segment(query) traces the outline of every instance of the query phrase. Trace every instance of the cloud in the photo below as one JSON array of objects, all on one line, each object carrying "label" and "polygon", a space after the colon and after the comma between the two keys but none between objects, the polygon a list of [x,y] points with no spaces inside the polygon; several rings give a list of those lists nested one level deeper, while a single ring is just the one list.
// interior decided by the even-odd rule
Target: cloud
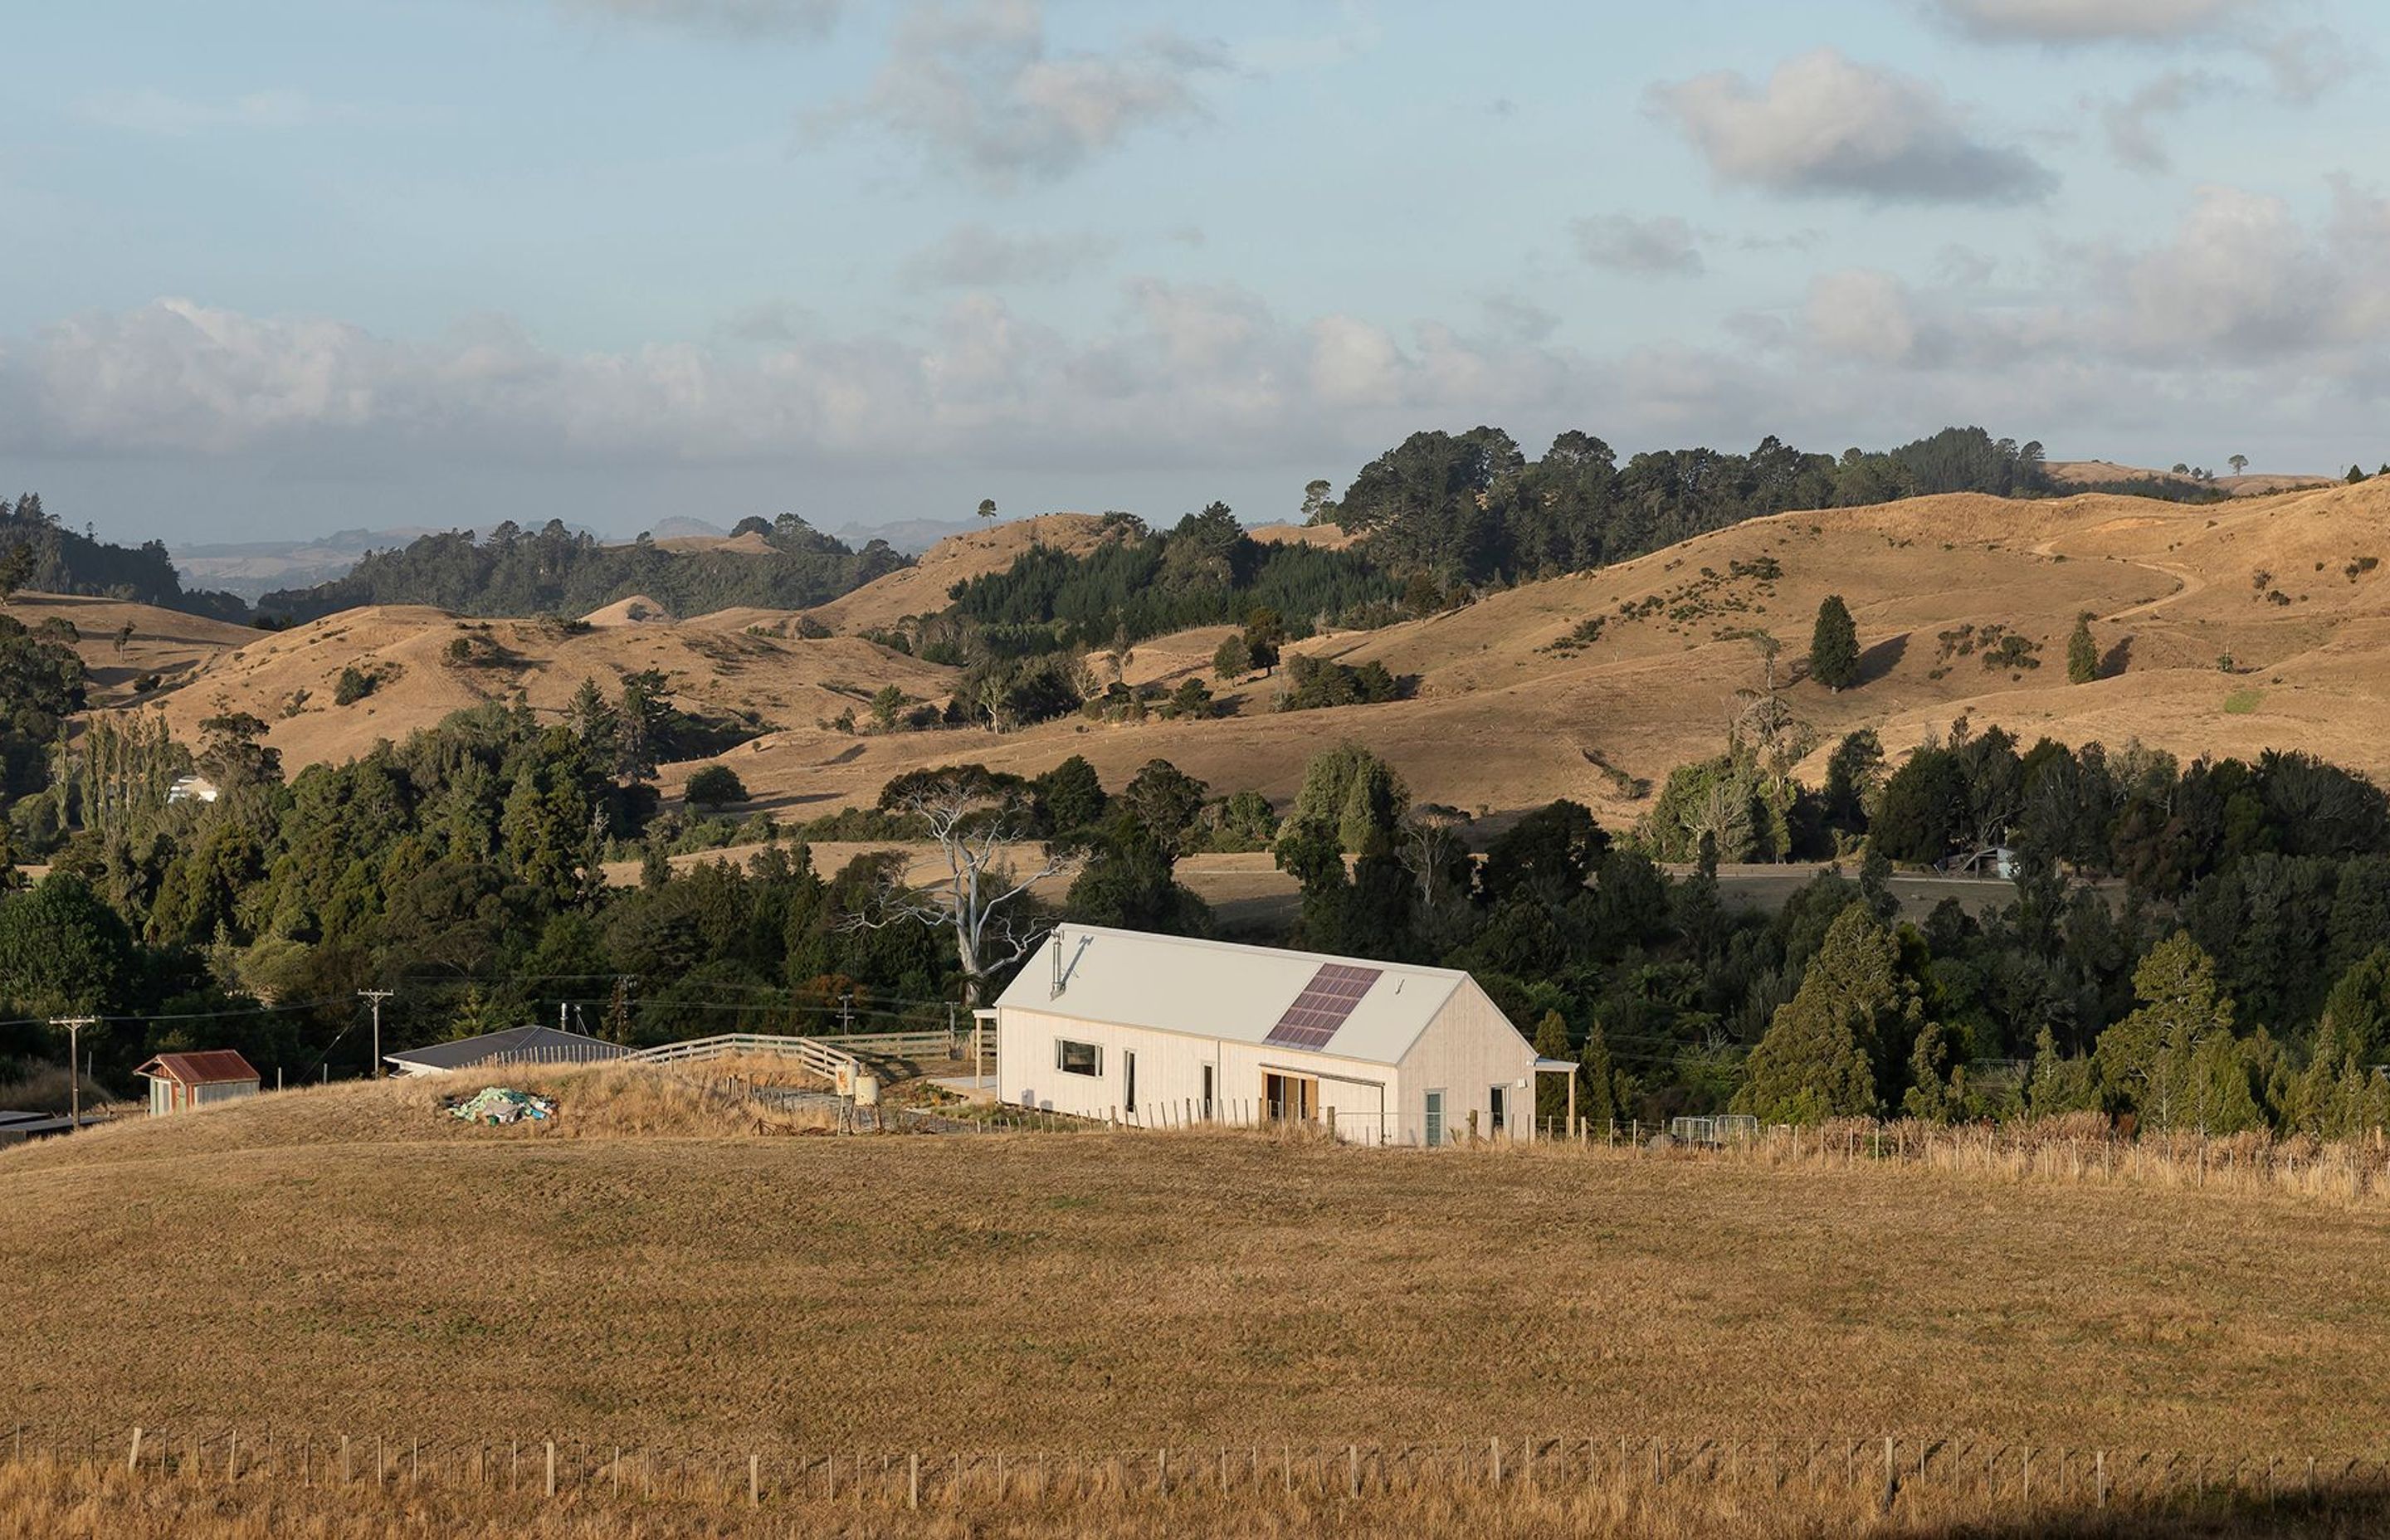
[{"label": "cloud", "polygon": [[2105,104],[2100,111],[2112,151],[2127,167],[2152,173],[2171,170],[2172,156],[2159,135],[2153,119],[2184,111],[2197,100],[2233,91],[2233,83],[2204,71],[2168,71],[2142,85],[2128,97]]},{"label": "cloud", "polygon": [[1717,179],[1790,194],[1856,196],[1883,201],[2011,204],[2038,199],[2055,187],[2056,176],[2024,151],[1985,142],[1972,132],[1956,108],[1931,84],[1852,60],[1832,49],[1822,49],[1784,61],[1762,86],[1735,71],[1717,71],[1653,88],[1647,98],[1656,114],[1674,123],[1703,154]]},{"label": "cloud", "polygon": [[1971,35],[1988,41],[2063,45],[2117,41],[2162,42],[2216,31],[2228,23],[2269,9],[2274,0],[1928,0],[1934,12]]},{"label": "cloud", "polygon": [[1471,329],[1432,318],[1397,326],[1352,312],[1288,314],[1244,287],[1134,278],[1078,307],[1070,332],[1023,315],[989,292],[962,293],[902,330],[841,330],[838,320],[784,305],[742,311],[709,340],[599,352],[556,350],[505,316],[474,317],[434,338],[399,339],[330,317],[265,317],[175,298],[0,338],[0,457],[32,467],[148,466],[151,484],[220,488],[268,476],[419,487],[434,475],[535,490],[571,480],[666,486],[736,476],[757,487],[818,477],[877,495],[902,476],[974,481],[982,469],[1098,489],[1165,474],[1191,498],[1234,468],[1357,464],[1426,423],[1496,421],[1527,440],[1580,426],[1623,446],[1750,443],[1767,432],[1807,446],[1892,442],[1947,421],[1982,421],[2079,452],[2118,455],[2221,437],[2281,464],[2378,430],[2390,378],[2390,201],[2345,180],[2314,210],[2232,187],[2203,187],[2172,228],[2126,245],[2061,248],[1994,286],[1963,252],[1913,276],[1880,263],[1819,272],[1790,309],[1733,314],[1715,347],[1690,340],[1595,354],[1555,340],[1548,312],[1497,292]]},{"label": "cloud", "polygon": [[1674,215],[1640,219],[1621,212],[1577,219],[1573,227],[1577,251],[1586,263],[1616,272],[1644,276],[1697,276],[1704,271],[1704,263],[1690,225]]},{"label": "cloud", "polygon": [[2135,357],[2184,365],[2258,366],[2297,359],[2316,360],[2329,369],[2351,350],[2380,346],[2390,327],[2390,261],[2382,238],[2390,233],[2390,205],[2344,182],[2335,185],[2332,214],[2320,232],[2306,228],[2284,199],[2226,186],[2206,186],[2168,241],[2139,253],[2112,253],[2104,258],[2101,288],[2108,305],[2102,330]]},{"label": "cloud", "polygon": [[1500,292],[1481,299],[1480,306],[1489,324],[1498,336],[1524,342],[1543,342],[1558,330],[1561,319],[1556,314],[1515,293]]},{"label": "cloud", "polygon": [[811,37],[826,35],[843,10],[842,0],[554,0],[559,11],[602,20],[641,22],[737,36],[755,36],[777,33]]},{"label": "cloud", "polygon": [[1203,112],[1196,83],[1228,62],[1220,47],[1158,32],[1111,53],[1055,51],[1049,45],[1039,0],[919,0],[898,24],[888,56],[866,93],[810,115],[818,132],[869,125],[917,149],[932,164],[1003,189],[1022,180],[1060,178],[1150,125],[1194,120]]},{"label": "cloud", "polygon": [[906,259],[899,267],[900,279],[913,289],[958,288],[1000,288],[1057,283],[1111,251],[1111,242],[1099,236],[1009,236],[976,223],[959,225]]},{"label": "cloud", "polygon": [[265,90],[214,102],[183,97],[149,89],[98,93],[78,103],[77,114],[88,122],[122,131],[177,137],[221,130],[277,131],[351,124],[366,120],[362,109],[344,104],[323,103],[294,90]]}]

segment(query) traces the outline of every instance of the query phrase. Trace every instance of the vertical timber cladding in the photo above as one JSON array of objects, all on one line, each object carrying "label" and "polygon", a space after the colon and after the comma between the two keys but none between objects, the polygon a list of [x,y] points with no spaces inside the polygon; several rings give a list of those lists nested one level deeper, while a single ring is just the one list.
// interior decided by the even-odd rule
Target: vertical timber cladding
[{"label": "vertical timber cladding", "polygon": [[1526,1138],[1536,1056],[1526,1040],[1464,972],[1076,925],[1060,930],[1053,966],[1034,965],[1019,974],[995,1005],[1000,1095],[1007,1103],[1085,1117],[1130,1121],[1126,1066],[1135,1056],[1137,1123],[1176,1122],[1206,1115],[1248,1123],[1280,1113],[1317,1122],[1334,1110],[1340,1136],[1357,1142],[1424,1143],[1426,1087],[1445,1088],[1448,1128],[1461,1130],[1473,1111],[1485,1133],[1494,1087],[1502,1087],[1523,1112],[1505,1133]]}]

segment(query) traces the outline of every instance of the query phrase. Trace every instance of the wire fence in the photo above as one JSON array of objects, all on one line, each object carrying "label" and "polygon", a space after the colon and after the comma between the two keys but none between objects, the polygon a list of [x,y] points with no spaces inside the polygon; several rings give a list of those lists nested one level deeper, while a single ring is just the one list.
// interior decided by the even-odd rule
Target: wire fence
[{"label": "wire fence", "polygon": [[1424,1491],[1702,1488],[1773,1495],[1861,1495],[1889,1511],[1906,1497],[1964,1498],[1995,1508],[2085,1509],[2212,1501],[2323,1503],[2390,1494],[2390,1463],[2380,1455],[2168,1450],[1951,1436],[1823,1434],[1809,1438],[1499,1435],[1456,1441],[1276,1441],[1072,1450],[932,1447],[649,1446],[586,1437],[459,1438],[386,1431],[360,1434],[192,1423],[78,1432],[18,1424],[5,1455],[15,1463],[39,1462],[146,1485],[192,1485],[247,1490],[341,1488],[361,1493],[499,1492],[546,1498],[671,1500],[765,1507],[842,1501],[891,1508],[990,1508],[1011,1502],[1276,1492],[1355,1500]]}]

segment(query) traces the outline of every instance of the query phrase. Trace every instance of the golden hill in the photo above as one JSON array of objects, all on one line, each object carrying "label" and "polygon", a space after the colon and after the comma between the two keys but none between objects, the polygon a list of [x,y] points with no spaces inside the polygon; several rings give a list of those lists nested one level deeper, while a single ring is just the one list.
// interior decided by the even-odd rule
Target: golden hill
[{"label": "golden hill", "polygon": [[[379,738],[398,739],[460,709],[521,695],[536,712],[560,712],[585,677],[613,692],[624,674],[652,669],[664,674],[676,702],[713,714],[745,712],[777,727],[803,726],[861,708],[874,689],[892,681],[917,697],[942,700],[953,672],[849,636],[803,641],[751,634],[717,616],[674,623],[658,606],[645,622],[632,622],[625,615],[579,631],[539,621],[468,621],[430,607],[366,607],[276,633],[238,632],[242,645],[221,651],[160,703],[176,738],[196,744],[201,720],[226,712],[249,712],[270,724],[266,741],[282,751],[287,771],[364,753]],[[339,676],[351,666],[376,677],[372,692],[345,707],[334,703]]]},{"label": "golden hill", "polygon": [[1057,513],[996,523],[943,539],[914,564],[803,613],[836,632],[844,634],[893,625],[908,616],[944,610],[951,586],[970,578],[1005,570],[1033,546],[1042,545],[1074,553],[1091,548],[1102,538],[1099,517],[1075,513]]},{"label": "golden hill", "polygon": [[[133,680],[155,672],[170,686],[216,656],[255,638],[258,633],[240,625],[138,603],[92,597],[19,592],[0,605],[0,610],[32,627],[56,618],[72,623],[78,635],[77,651],[88,668],[93,702],[112,704],[131,698]],[[129,622],[134,631],[121,648],[115,640]]]},{"label": "golden hill", "polygon": [[[2390,483],[2370,482],[2195,507],[2102,494],[2029,502],[1962,494],[1752,520],[1612,568],[1520,586],[1458,610],[1376,631],[1317,636],[1302,648],[1353,661],[1373,659],[1420,682],[1416,699],[1322,712],[1270,712],[1280,680],[1253,680],[1225,691],[1242,710],[1219,721],[1106,727],[1071,720],[1000,735],[980,730],[851,738],[799,728],[781,735],[740,768],[750,786],[826,800],[868,802],[893,773],[963,759],[1033,774],[1076,751],[1116,785],[1158,756],[1221,787],[1289,796],[1321,745],[1350,736],[1387,755],[1423,800],[1495,812],[1571,795],[1625,820],[1675,765],[1718,751],[1734,692],[1762,684],[1758,650],[1736,632],[1763,627],[1783,643],[1787,699],[1826,741],[1857,726],[1877,726],[1895,754],[1957,718],[2071,741],[2138,739],[2187,756],[2302,747],[2390,780]],[[1852,607],[1866,653],[1862,686],[1836,694],[1799,677],[1816,608],[1831,592]],[[1143,642],[1124,665],[1131,681],[1204,674],[1223,627]],[[2065,638],[2087,610],[2109,675],[2087,687],[2065,682]],[[1985,634],[2024,635],[2037,666],[1986,667]],[[1600,635],[1575,648],[1565,639],[1598,617]],[[872,585],[850,597],[859,609],[877,603]]]}]

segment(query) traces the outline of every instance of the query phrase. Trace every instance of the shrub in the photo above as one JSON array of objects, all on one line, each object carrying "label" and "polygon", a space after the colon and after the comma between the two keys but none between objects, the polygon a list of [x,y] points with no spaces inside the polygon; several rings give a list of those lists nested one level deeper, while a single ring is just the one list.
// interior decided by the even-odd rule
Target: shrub
[{"label": "shrub", "polygon": [[338,678],[335,690],[335,701],[338,706],[346,707],[372,693],[379,683],[378,675],[352,665],[344,666]]},{"label": "shrub", "polygon": [[1355,667],[1298,653],[1287,664],[1291,687],[1278,700],[1279,711],[1318,709],[1362,703],[1378,703],[1405,698],[1409,692],[1410,680],[1395,678],[1381,662],[1374,660]]}]

